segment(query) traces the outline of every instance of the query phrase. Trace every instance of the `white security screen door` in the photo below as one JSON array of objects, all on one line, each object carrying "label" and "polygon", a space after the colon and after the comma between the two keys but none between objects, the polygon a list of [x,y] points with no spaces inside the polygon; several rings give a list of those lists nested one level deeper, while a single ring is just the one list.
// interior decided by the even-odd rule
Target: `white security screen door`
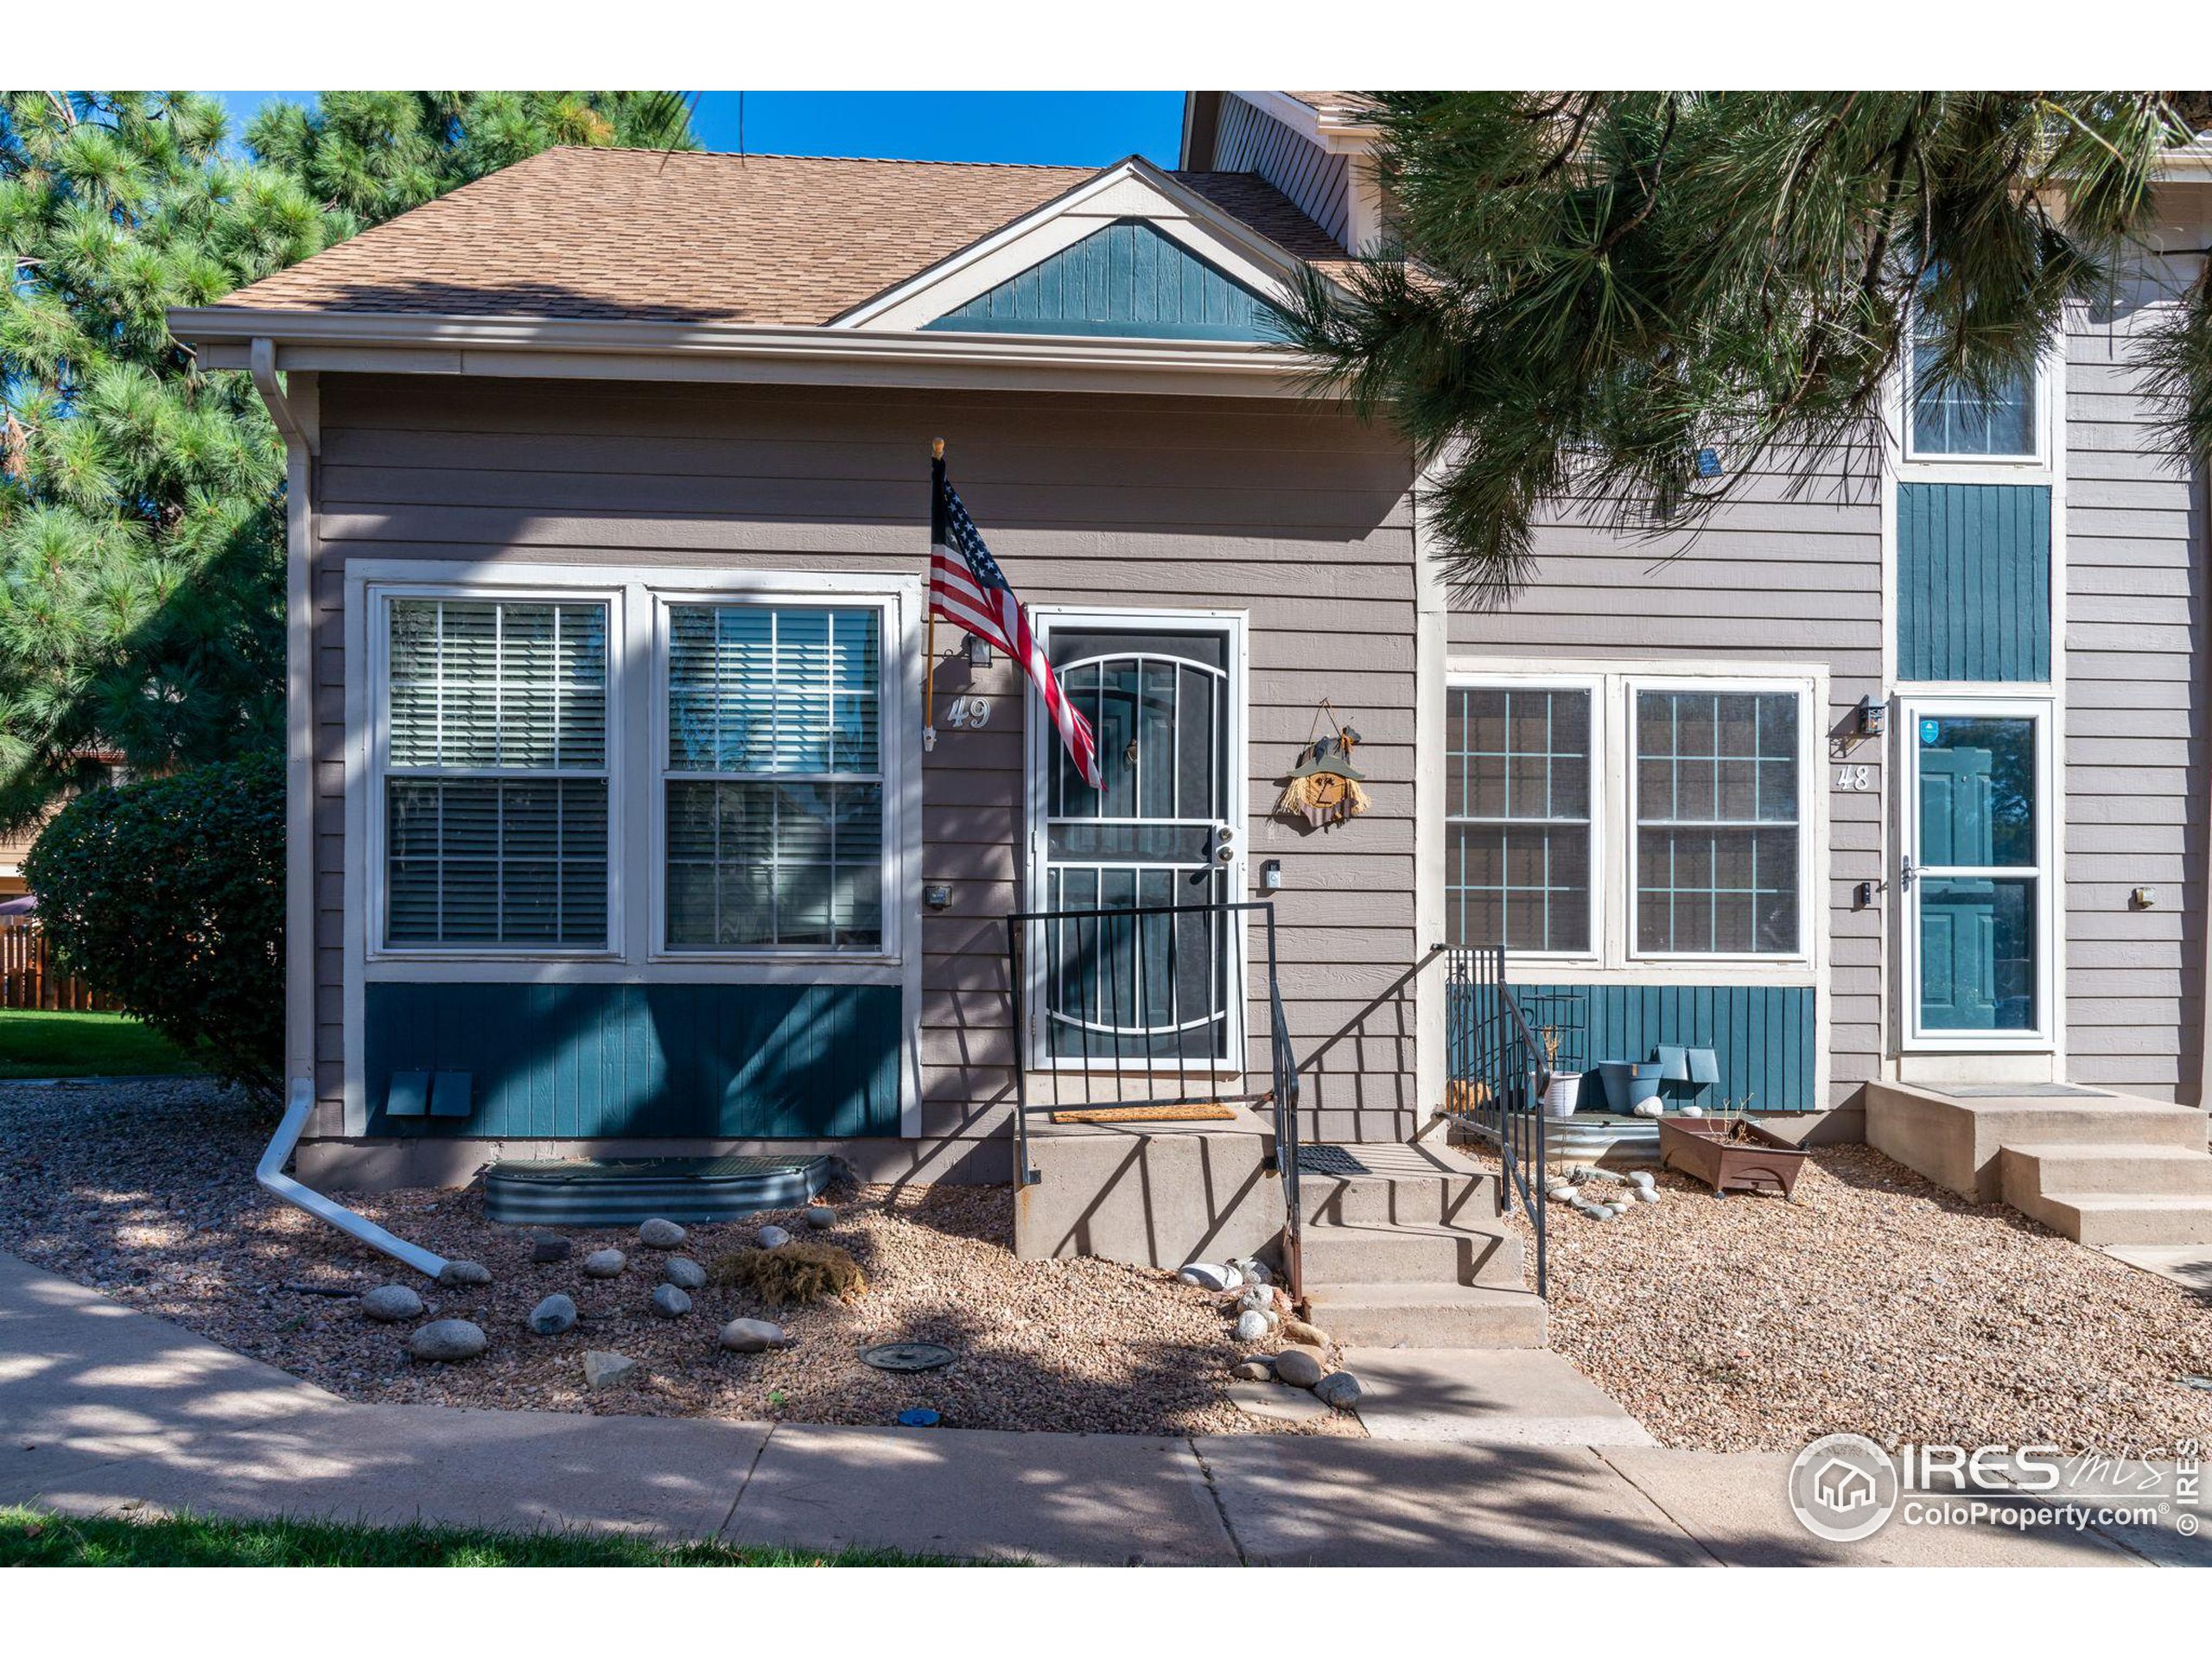
[{"label": "white security screen door", "polygon": [[[1034,908],[1052,912],[1122,911],[1215,905],[1243,897],[1241,641],[1234,621],[1147,618],[1122,626],[1058,619],[1047,644],[1063,690],[1094,725],[1103,787],[1093,791],[1077,771],[1048,720],[1032,736]],[[1046,1066],[1110,1069],[1225,1065],[1236,1058],[1242,1022],[1241,931],[1236,916],[1217,912],[1074,918],[1046,924],[1050,937],[1034,942],[1033,1058]]]},{"label": "white security screen door", "polygon": [[2050,911],[2051,902],[2049,705],[2034,702],[1989,699],[1908,701],[1902,734],[1905,786],[1902,880],[1909,1036],[1923,1046],[2034,1046],[2052,1033]]}]

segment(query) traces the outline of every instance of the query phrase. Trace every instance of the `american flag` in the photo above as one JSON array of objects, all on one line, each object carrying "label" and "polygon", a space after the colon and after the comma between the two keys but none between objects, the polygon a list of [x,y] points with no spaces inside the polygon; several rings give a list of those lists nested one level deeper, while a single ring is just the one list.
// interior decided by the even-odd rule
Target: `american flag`
[{"label": "american flag", "polygon": [[1103,786],[1093,728],[1061,688],[1046,654],[1033,633],[1027,615],[946,476],[944,461],[932,462],[932,497],[931,613],[984,639],[1017,660],[1034,683],[1077,770],[1094,790]]}]

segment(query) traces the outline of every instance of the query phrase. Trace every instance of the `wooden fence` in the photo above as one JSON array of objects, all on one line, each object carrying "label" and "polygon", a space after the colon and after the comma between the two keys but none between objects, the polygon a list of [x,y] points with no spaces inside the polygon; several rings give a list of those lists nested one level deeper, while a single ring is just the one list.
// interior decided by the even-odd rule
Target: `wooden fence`
[{"label": "wooden fence", "polygon": [[73,1011],[120,1008],[120,1003],[112,998],[92,991],[82,980],[54,968],[47,937],[33,920],[0,918],[0,1009],[33,1009]]}]

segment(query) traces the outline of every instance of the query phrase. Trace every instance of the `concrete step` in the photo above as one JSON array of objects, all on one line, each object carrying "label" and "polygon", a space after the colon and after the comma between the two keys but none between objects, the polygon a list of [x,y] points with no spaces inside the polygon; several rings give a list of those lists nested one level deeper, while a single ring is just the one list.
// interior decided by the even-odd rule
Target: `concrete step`
[{"label": "concrete step", "polygon": [[1583,1375],[1564,1356],[1539,1349],[1421,1349],[1409,1347],[1350,1349],[1344,1356],[1344,1365],[1362,1383],[1357,1412],[1372,1439],[1497,1446],[1654,1446],[1654,1437],[1620,1405]]},{"label": "concrete step", "polygon": [[1382,1348],[1540,1348],[1546,1341],[1547,1309],[1533,1292],[1487,1286],[1353,1282],[1316,1285],[1309,1281],[1307,1293],[1316,1320],[1336,1342],[1349,1346]]},{"label": "concrete step", "polygon": [[1516,1287],[1522,1286],[1523,1243],[1516,1234],[1439,1225],[1322,1223],[1309,1224],[1302,1231],[1303,1264],[1308,1281],[1404,1282],[1428,1285],[1492,1284]]},{"label": "concrete step", "polygon": [[2058,1232],[2088,1245],[2164,1245],[2212,1243],[2212,1197],[2155,1197],[2101,1194],[2046,1193],[2016,1207]]},{"label": "concrete step", "polygon": [[2004,1146],[2000,1150],[2000,1182],[2005,1202],[2021,1208],[2023,1199],[2051,1192],[2097,1195],[2162,1197],[2212,1197],[2212,1154],[2179,1147],[2038,1143]]},{"label": "concrete step", "polygon": [[1480,1171],[1462,1174],[1348,1177],[1302,1173],[1300,1179],[1301,1214],[1306,1221],[1351,1224],[1466,1224],[1497,1217],[1497,1177]]}]

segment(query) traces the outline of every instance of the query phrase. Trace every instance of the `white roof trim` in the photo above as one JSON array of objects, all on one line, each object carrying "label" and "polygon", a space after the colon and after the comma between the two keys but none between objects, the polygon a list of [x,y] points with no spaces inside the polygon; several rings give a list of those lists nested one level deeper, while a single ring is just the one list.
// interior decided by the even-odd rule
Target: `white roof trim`
[{"label": "white roof trim", "polygon": [[1243,342],[845,329],[811,326],[270,310],[217,307],[172,309],[167,315],[173,335],[194,344],[206,369],[246,368],[253,340],[270,340],[277,370],[511,377],[1058,389],[1246,397],[1306,396],[1300,374],[1312,365],[1277,346]]},{"label": "white roof trim", "polygon": [[1372,120],[1339,111],[1324,111],[1280,91],[1236,91],[1230,93],[1332,153],[1363,153],[1374,148],[1378,134]]},{"label": "white roof trim", "polygon": [[1116,219],[1141,219],[1200,257],[1278,303],[1287,302],[1295,289],[1300,261],[1153,164],[1133,156],[1056,199],[839,316],[825,326],[836,330],[916,330],[940,318]]}]

